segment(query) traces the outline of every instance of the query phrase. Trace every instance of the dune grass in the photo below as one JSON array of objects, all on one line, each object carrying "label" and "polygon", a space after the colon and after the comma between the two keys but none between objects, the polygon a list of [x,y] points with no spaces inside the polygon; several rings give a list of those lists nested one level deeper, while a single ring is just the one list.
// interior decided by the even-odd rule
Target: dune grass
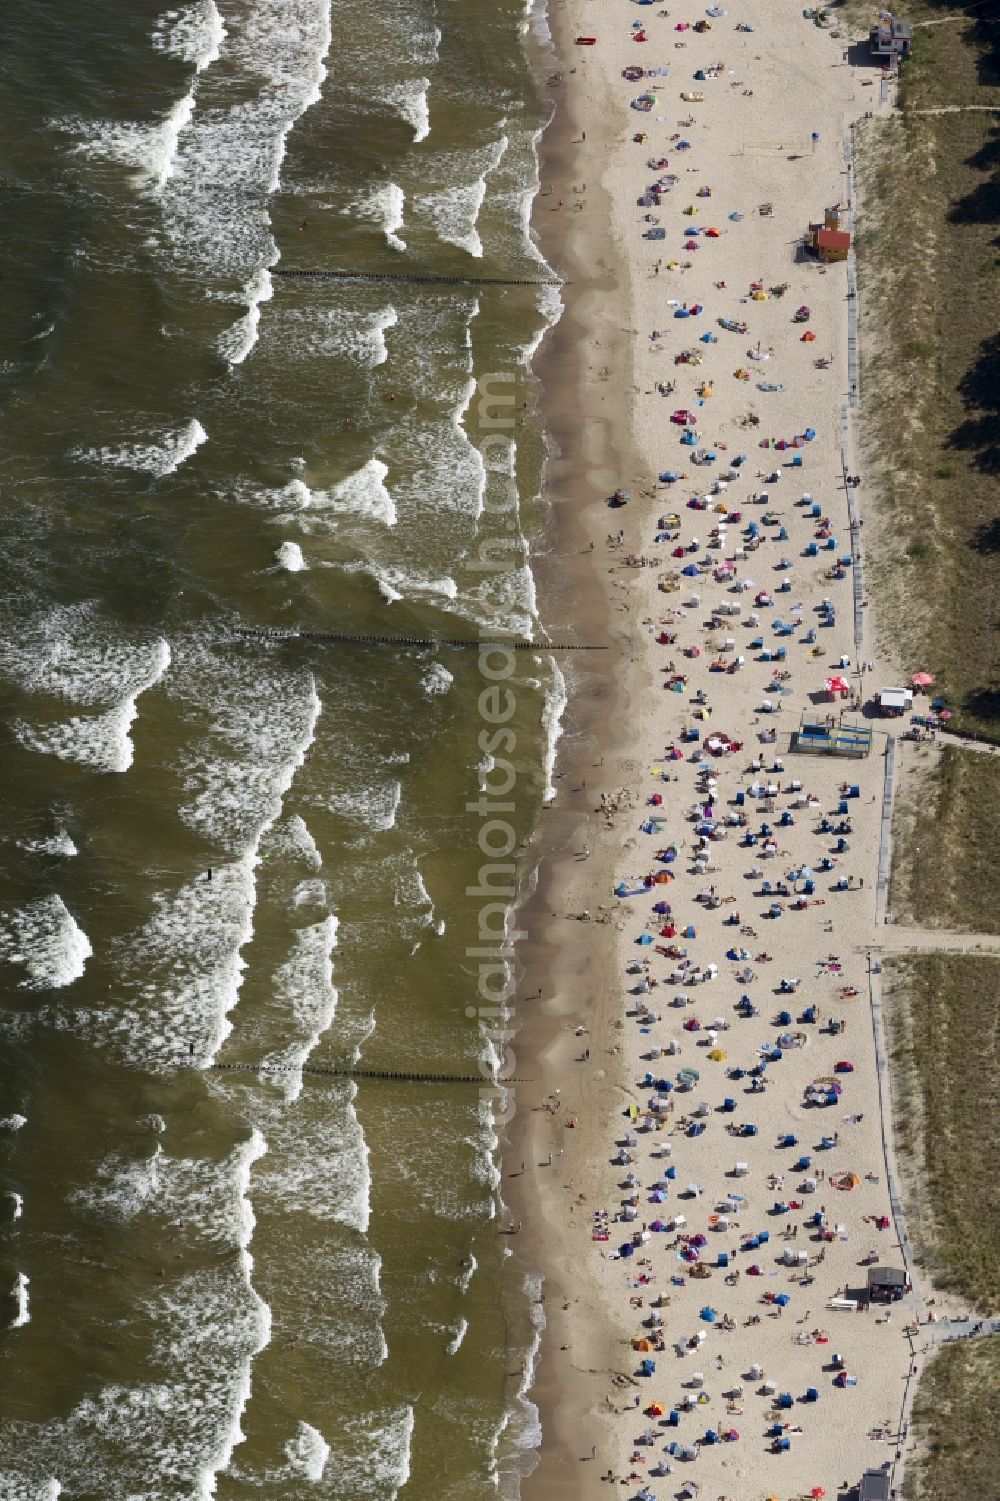
[{"label": "dune grass", "polygon": [[865,479],[867,580],[881,646],[910,670],[928,668],[957,712],[955,728],[1000,740],[1000,673],[997,669],[995,600],[1000,596],[1000,340],[996,310],[1000,302],[1000,112],[1000,21],[981,15],[947,21],[945,7],[921,0],[904,8],[916,25],[913,60],[903,69],[899,110],[889,119],[866,120],[854,132],[858,203],[856,249],[860,293],[861,367],[860,443]]},{"label": "dune grass", "polygon": [[955,1292],[983,1313],[1000,1311],[1000,1183],[996,1170],[1000,1145],[1000,1113],[996,1108],[996,1080],[1000,1066],[1000,961],[990,957],[946,954],[894,959],[885,963],[885,993],[891,1061],[892,1097],[901,1168],[906,1179],[909,1226],[915,1257],[937,1286]]},{"label": "dune grass", "polygon": [[903,1490],[904,1501],[976,1501],[997,1495],[996,1420],[996,1395],[1000,1388],[1000,1336],[943,1347],[925,1369],[918,1388],[911,1420],[911,1434],[917,1450],[907,1467]]},{"label": "dune grass", "polygon": [[889,906],[896,920],[908,925],[994,934],[1000,933],[997,893],[995,831],[1000,825],[1000,757],[949,746],[940,751],[920,748],[915,753],[907,749],[894,815],[893,860]]}]

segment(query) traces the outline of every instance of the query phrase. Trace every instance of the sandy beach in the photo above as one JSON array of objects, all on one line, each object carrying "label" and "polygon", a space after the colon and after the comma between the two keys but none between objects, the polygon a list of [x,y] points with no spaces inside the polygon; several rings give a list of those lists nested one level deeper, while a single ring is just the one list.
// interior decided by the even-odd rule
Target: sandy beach
[{"label": "sandy beach", "polygon": [[[852,118],[878,105],[878,71],[847,66],[846,39],[814,27],[789,0],[717,14],[569,2],[551,14],[560,66],[535,223],[547,254],[567,279],[566,312],[539,365],[555,451],[548,475],[556,544],[542,571],[555,619],[612,642],[611,659],[575,683],[538,893],[529,905],[518,1051],[534,1061],[505,1168],[504,1193],[522,1227],[517,1264],[543,1271],[546,1326],[534,1388],[545,1437],[524,1496],[676,1495],[689,1480],[711,1501],[838,1494],[896,1454],[901,1397],[911,1367],[910,1298],[886,1310],[852,1306],[871,1266],[904,1266],[887,1190],[868,970],[874,927],[885,736],[861,759],[795,754],[788,747],[803,713],[837,718],[891,675],[855,637],[852,563],[865,533],[850,535],[840,422],[848,392],[846,267],[802,258],[802,233],[845,196],[844,130]],[[849,695],[828,696],[825,681],[841,675]],[[606,504],[620,486],[628,504]]]}]

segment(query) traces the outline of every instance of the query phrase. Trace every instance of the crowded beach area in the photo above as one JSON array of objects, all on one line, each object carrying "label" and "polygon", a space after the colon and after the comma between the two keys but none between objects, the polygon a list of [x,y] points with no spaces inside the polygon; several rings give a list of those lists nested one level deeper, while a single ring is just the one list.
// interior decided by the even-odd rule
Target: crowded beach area
[{"label": "crowded beach area", "polygon": [[[572,121],[576,181],[550,184],[540,203],[581,264],[606,253],[616,264],[598,316],[626,333],[619,348],[596,332],[583,357],[579,451],[603,454],[587,519],[623,675],[621,721],[596,732],[566,767],[561,796],[580,816],[549,898],[551,973],[538,975],[551,1034],[535,1097],[522,1085],[519,1110],[530,1116],[524,1160],[504,1163],[517,1206],[526,1206],[546,1276],[546,1329],[538,1387],[546,1441],[525,1495],[760,1501],[858,1494],[890,1496],[888,1467],[901,1449],[901,1394],[915,1370],[907,1329],[919,1315],[886,1181],[885,1131],[870,1000],[887,736],[906,726],[877,712],[895,669],[870,656],[864,576],[864,480],[852,463],[851,188],[844,148],[852,119],[890,100],[880,67],[847,62],[845,39],[790,0],[704,8],[581,1],[556,11],[563,72],[551,81]],[[907,679],[902,702],[929,685]]]}]

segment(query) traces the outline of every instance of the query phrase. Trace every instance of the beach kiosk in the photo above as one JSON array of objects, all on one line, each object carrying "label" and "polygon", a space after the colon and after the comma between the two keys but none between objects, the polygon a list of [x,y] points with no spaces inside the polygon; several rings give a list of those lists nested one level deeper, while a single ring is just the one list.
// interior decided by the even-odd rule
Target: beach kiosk
[{"label": "beach kiosk", "polygon": [[889,686],[882,689],[879,694],[879,710],[883,717],[899,717],[912,708],[913,700],[913,690],[902,687]]},{"label": "beach kiosk", "polygon": [[899,1269],[876,1265],[868,1268],[868,1295],[870,1302],[877,1304],[887,1304],[898,1301],[904,1296],[907,1288],[906,1273]]},{"label": "beach kiosk", "polygon": [[890,1477],[888,1471],[884,1469],[867,1469],[862,1477],[858,1489],[858,1501],[890,1501]]}]

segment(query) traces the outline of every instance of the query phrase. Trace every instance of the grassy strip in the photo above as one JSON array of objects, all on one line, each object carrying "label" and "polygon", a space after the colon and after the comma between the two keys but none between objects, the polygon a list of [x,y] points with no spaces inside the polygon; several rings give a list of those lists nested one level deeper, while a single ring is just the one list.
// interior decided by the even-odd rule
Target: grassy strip
[{"label": "grassy strip", "polygon": [[912,1412],[911,1433],[918,1448],[908,1466],[903,1491],[905,1501],[970,1501],[997,1495],[996,1424],[996,1395],[1000,1388],[1000,1336],[943,1347],[923,1373]]},{"label": "grassy strip", "polygon": [[[854,131],[859,205],[856,234],[862,339],[862,442],[870,532],[865,538],[868,579],[886,649],[909,668],[928,667],[958,711],[956,727],[1000,738],[1000,679],[996,666],[994,601],[1000,594],[1000,337],[996,329],[1000,290],[996,227],[1000,214],[1000,114],[978,111],[928,115],[918,111],[967,104],[1000,106],[1000,87],[993,79],[992,24],[960,19],[915,31],[914,57],[902,73],[901,110],[888,121],[875,118]],[[925,1],[905,8],[913,22],[942,17],[942,8]]]},{"label": "grassy strip", "polygon": [[886,1002],[892,1070],[893,1103],[902,1169],[906,1177],[910,1234],[916,1259],[937,1285],[961,1295],[973,1309],[1000,1310],[1000,1182],[996,1171],[1000,1142],[1000,1113],[996,1108],[995,1083],[1000,1062],[997,996],[1000,991],[1000,962],[983,956],[935,955],[892,960],[886,964]]},{"label": "grassy strip", "polygon": [[1000,912],[997,907],[995,830],[1000,826],[1000,758],[947,745],[939,754],[928,749],[909,762],[910,770],[901,787],[896,804],[890,908],[897,920],[915,926],[994,934],[1000,933]]}]

